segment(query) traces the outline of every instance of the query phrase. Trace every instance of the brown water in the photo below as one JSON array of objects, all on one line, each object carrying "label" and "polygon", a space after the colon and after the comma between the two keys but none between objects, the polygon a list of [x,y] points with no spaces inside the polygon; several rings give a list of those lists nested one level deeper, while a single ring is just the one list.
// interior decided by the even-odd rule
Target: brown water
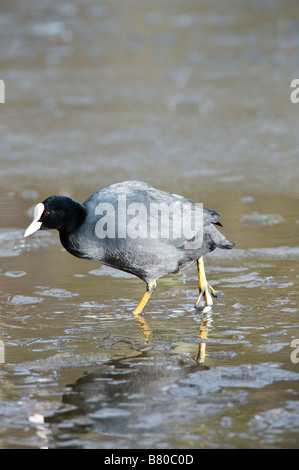
[{"label": "brown water", "polygon": [[[295,0],[233,1],[161,1],[125,0],[60,2],[52,0],[1,3],[0,18],[1,43],[0,77],[5,83],[5,104],[0,104],[1,211],[0,248],[1,261],[0,348],[0,448],[9,448],[231,448],[299,448],[299,365],[293,341],[299,338],[298,296],[299,223],[298,204],[298,105],[290,103],[290,80],[299,77],[299,5]],[[146,287],[141,281],[73,257],[62,249],[55,232],[40,232],[24,241],[23,232],[30,222],[31,207],[52,194],[67,194],[81,201],[102,186],[131,178],[146,181],[162,189],[179,193],[220,212],[225,234],[237,244],[232,252],[215,252],[205,258],[208,281],[220,292],[212,311],[206,314],[193,310],[198,288],[195,267],[160,280],[156,293],[139,319],[130,314]]]}]

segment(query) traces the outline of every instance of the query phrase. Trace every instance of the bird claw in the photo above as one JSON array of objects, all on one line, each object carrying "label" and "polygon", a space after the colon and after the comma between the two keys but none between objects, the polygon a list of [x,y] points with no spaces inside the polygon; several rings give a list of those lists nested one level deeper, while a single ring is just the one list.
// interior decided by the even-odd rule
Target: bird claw
[{"label": "bird claw", "polygon": [[207,284],[200,292],[195,305],[195,308],[200,309],[204,309],[207,307],[211,307],[213,304],[213,299],[212,297],[216,298],[217,296],[216,292],[215,292],[214,288]]}]

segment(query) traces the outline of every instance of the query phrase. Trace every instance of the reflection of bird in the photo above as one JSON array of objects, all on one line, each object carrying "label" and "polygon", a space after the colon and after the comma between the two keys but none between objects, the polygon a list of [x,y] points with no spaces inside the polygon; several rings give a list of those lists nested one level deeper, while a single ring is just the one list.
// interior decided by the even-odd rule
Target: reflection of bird
[{"label": "reflection of bird", "polygon": [[208,331],[211,326],[213,321],[211,315],[207,312],[201,321],[199,328],[199,345],[198,349],[197,362],[200,363],[204,363],[207,355],[206,350],[206,344],[208,336]]},{"label": "reflection of bird", "polygon": [[216,229],[215,225],[221,225],[217,220],[219,216],[215,211],[211,211],[180,196],[158,190],[146,183],[135,181],[128,181],[108,186],[95,192],[82,204],[68,197],[62,196],[51,196],[35,207],[33,221],[23,236],[27,236],[40,229],[58,229],[61,242],[65,249],[75,256],[98,262],[134,274],[146,282],[148,288],[134,311],[140,314],[156,287],[156,280],[165,274],[177,272],[196,261],[199,275],[199,295],[195,306],[199,307],[203,301],[205,305],[212,305],[215,294],[214,289],[207,283],[202,256],[218,247],[226,249],[231,249],[235,245],[226,238]]}]

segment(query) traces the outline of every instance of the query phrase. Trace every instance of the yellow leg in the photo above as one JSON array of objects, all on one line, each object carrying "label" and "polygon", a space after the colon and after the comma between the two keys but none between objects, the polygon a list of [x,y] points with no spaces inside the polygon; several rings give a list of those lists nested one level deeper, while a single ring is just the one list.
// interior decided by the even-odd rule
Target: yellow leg
[{"label": "yellow leg", "polygon": [[134,308],[133,314],[138,314],[142,313],[143,310],[148,301],[155,290],[156,288],[156,281],[151,281],[151,282],[147,284],[147,288],[146,291],[135,309]]},{"label": "yellow leg", "polygon": [[202,257],[197,260],[197,264],[199,280],[199,295],[196,302],[195,306],[197,309],[200,305],[203,295],[205,299],[205,306],[209,306],[213,305],[213,301],[212,296],[216,298],[216,294],[214,289],[210,286],[208,284],[205,273],[203,258]]}]

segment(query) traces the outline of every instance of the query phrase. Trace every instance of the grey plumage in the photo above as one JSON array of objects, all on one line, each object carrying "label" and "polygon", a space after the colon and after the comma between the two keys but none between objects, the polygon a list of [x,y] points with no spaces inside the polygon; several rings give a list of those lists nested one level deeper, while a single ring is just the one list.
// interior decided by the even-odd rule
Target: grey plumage
[{"label": "grey plumage", "polygon": [[[83,204],[88,211],[84,226],[84,233],[79,226],[73,245],[73,250],[83,254],[79,257],[92,259],[101,263],[133,274],[139,277],[147,283],[169,273],[174,273],[192,263],[203,255],[218,247],[223,248],[231,248],[234,244],[221,234],[213,224],[217,223],[219,215],[214,211],[204,208],[202,213],[203,229],[190,239],[185,237],[183,233],[178,237],[173,237],[171,222],[180,217],[183,204],[188,204],[191,210],[191,215],[196,209],[199,213],[202,209],[193,202],[177,195],[158,190],[146,183],[135,181],[126,181],[103,188],[91,195]],[[150,212],[150,204],[159,204],[173,208],[169,215],[169,222],[160,217],[159,233],[157,238],[146,237],[133,239],[129,237],[121,238],[117,234],[124,229],[119,226],[119,196],[125,196],[127,209],[131,204],[140,203]],[[94,215],[97,210],[99,203],[108,203],[114,207],[115,225],[115,238],[105,238],[101,240],[94,237],[95,223]],[[147,217],[138,229],[141,234],[150,233],[150,217]],[[127,225],[132,221],[133,216],[128,215],[121,221]],[[168,224],[168,237],[163,238],[163,229]]]}]

